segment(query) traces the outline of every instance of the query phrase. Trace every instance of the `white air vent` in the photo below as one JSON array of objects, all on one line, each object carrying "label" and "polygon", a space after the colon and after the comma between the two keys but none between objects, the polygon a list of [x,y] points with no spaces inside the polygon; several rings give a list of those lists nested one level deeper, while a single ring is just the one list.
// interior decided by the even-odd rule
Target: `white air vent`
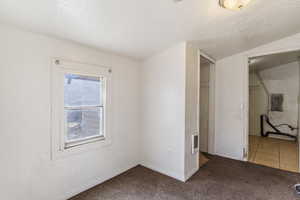
[{"label": "white air vent", "polygon": [[197,134],[193,134],[192,137],[192,154],[194,154],[198,152],[199,150],[199,135]]}]

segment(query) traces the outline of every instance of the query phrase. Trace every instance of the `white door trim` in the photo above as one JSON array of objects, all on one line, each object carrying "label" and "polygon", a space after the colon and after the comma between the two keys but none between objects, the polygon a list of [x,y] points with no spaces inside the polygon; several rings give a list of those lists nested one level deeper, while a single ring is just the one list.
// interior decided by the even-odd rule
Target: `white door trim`
[{"label": "white door trim", "polygon": [[[298,106],[298,154],[299,158],[298,159],[298,171],[300,174],[300,136],[299,138],[300,132],[300,128],[299,130],[300,124],[300,88],[299,86],[298,100],[297,98]],[[300,76],[300,58],[298,59],[299,71],[299,78]],[[300,78],[299,81],[300,82]],[[298,84],[300,85],[300,83]]]},{"label": "white door trim", "polygon": [[[209,120],[208,146],[208,153],[214,155],[216,151],[215,150],[215,80],[216,62],[214,58],[211,57],[204,52],[200,50],[199,51],[199,56],[198,54],[199,62],[199,75],[200,75],[200,55],[201,56],[205,58],[211,62],[210,67],[209,89]],[[199,98],[198,96],[199,106],[200,104],[200,90],[199,92]],[[199,139],[200,137],[200,124],[199,126]],[[200,76],[199,77],[199,90],[200,88]],[[198,111],[199,113],[200,111],[200,105]],[[197,115],[200,117],[200,114]]]}]

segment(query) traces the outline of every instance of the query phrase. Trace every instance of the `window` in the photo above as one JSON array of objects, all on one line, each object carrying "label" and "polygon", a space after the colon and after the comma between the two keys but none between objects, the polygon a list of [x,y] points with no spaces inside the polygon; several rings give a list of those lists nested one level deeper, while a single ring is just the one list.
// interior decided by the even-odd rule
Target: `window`
[{"label": "window", "polygon": [[65,128],[65,148],[69,148],[73,146],[79,145],[86,142],[90,142],[95,140],[104,139],[104,114],[103,95],[105,88],[104,78],[95,76],[88,76],[76,74],[70,74],[68,73],[64,75],[64,112],[65,118],[64,122]]},{"label": "window", "polygon": [[102,144],[106,144],[110,143],[110,131],[109,121],[111,100],[110,99],[110,87],[111,71],[109,68],[91,65],[70,62],[62,60],[55,60],[52,70],[52,146],[54,155],[67,152],[77,152],[92,147],[98,147]]}]

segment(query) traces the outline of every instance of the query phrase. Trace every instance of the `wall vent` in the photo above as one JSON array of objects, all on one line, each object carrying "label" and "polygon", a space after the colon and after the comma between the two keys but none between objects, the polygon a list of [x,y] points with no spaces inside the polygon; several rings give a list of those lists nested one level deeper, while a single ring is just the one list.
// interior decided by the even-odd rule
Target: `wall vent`
[{"label": "wall vent", "polygon": [[192,137],[192,154],[194,154],[198,152],[199,152],[199,135],[197,134],[193,134]]}]

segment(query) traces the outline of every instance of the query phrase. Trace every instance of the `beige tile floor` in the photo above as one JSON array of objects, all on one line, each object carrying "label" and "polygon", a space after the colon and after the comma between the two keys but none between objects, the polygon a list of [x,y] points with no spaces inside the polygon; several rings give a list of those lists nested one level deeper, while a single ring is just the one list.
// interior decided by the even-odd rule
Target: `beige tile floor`
[{"label": "beige tile floor", "polygon": [[249,136],[249,152],[248,161],[254,163],[263,165],[288,171],[298,172],[298,146],[297,142],[266,137],[254,136]]}]

